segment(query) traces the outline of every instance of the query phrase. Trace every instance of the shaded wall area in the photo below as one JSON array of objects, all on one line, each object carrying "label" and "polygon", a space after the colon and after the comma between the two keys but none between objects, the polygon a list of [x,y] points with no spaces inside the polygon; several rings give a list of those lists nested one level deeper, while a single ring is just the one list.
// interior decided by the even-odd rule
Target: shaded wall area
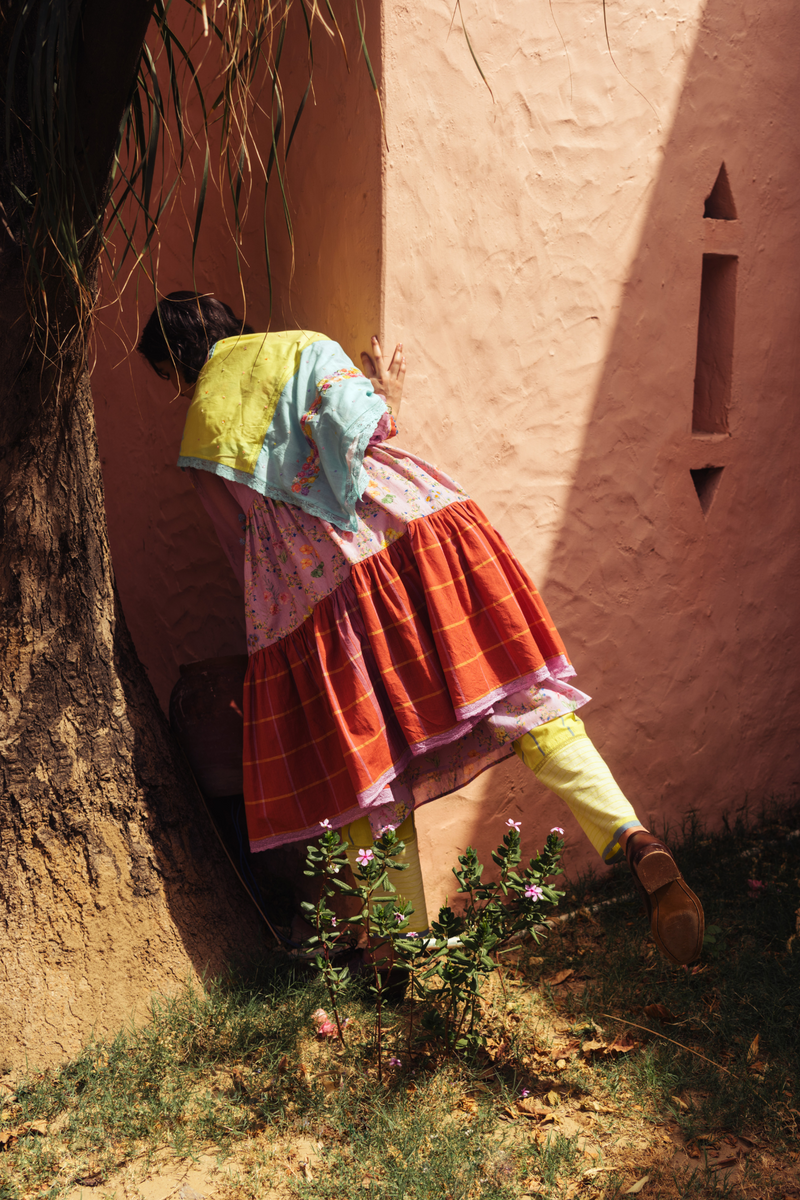
[{"label": "shaded wall area", "polygon": [[[798,31],[786,0],[767,6],[712,0],[707,5],[671,4],[657,12],[631,3],[609,10],[610,59],[599,7],[561,3],[534,15],[521,4],[464,15],[495,95],[492,103],[433,5],[421,5],[411,32],[403,5],[392,6],[386,68],[391,144],[387,176],[387,326],[403,333],[413,359],[402,437],[452,471],[486,508],[539,584],[578,668],[578,684],[596,698],[584,712],[587,726],[644,820],[676,828],[693,809],[712,825],[737,806],[790,792],[800,776],[794,727],[798,720],[797,553],[798,241],[796,194],[800,176],[796,130]],[[450,865],[470,841],[487,857],[509,815],[522,820],[525,839],[539,844],[554,823],[568,828],[570,872],[597,861],[568,814],[514,759],[419,815],[430,900],[453,892]],[[703,255],[738,259],[729,402],[721,431],[692,436]],[[725,161],[737,220],[704,218],[704,203]],[[426,48],[403,70],[404,49],[411,40]]]},{"label": "shaded wall area", "polygon": [[[381,262],[381,157],[379,112],[360,54],[355,16],[349,7],[341,24],[352,68],[348,73],[339,44],[316,29],[313,89],[299,124],[289,157],[288,198],[295,238],[294,258],[286,235],[279,185],[273,177],[268,215],[272,269],[272,296],[264,263],[262,209],[256,197],[245,219],[240,278],[220,197],[210,189],[196,259],[196,287],[224,299],[258,329],[297,327],[325,331],[355,357],[379,325]],[[138,652],[165,708],[181,662],[245,652],[242,595],[209,521],[176,463],[185,413],[184,405],[133,351],[138,331],[154,307],[154,290],[140,272],[119,298],[116,285],[106,280],[97,335],[97,360],[92,378],[113,561],[123,606]],[[176,205],[162,222],[156,248],[158,294],[192,286],[191,253],[196,198],[203,170],[203,153],[198,149],[190,158]],[[292,121],[307,82],[307,41],[300,11],[293,12],[282,57],[285,110]],[[190,12],[181,35],[205,61],[202,76],[213,77],[216,48],[203,40],[200,17]],[[366,31],[375,67],[381,67],[377,3],[368,4]],[[270,148],[269,125],[262,121],[261,148]],[[196,105],[188,119],[197,127]]]}]

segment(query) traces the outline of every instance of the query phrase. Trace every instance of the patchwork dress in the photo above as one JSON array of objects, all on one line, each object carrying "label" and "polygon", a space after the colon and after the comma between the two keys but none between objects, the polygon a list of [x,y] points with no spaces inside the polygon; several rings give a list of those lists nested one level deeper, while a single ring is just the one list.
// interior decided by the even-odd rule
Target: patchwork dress
[{"label": "patchwork dress", "polygon": [[[420,805],[454,791],[512,753],[514,741],[537,726],[575,710],[590,699],[567,681],[575,674],[558,633],[532,581],[473,500],[442,471],[393,444],[395,422],[363,376],[335,346],[345,365],[322,377],[316,368],[293,399],[306,457],[284,452],[280,477],[263,466],[263,449],[280,423],[273,414],[249,476],[222,454],[200,460],[187,433],[181,456],[244,590],[249,661],[244,692],[244,788],[250,847],[257,851],[318,835],[323,819],[336,828],[368,814],[375,837]],[[313,482],[336,457],[315,442],[332,388],[360,388],[359,410],[370,408],[365,424],[348,409],[344,424],[348,483],[336,484],[337,468],[327,467],[343,512],[337,513],[330,495],[314,494]],[[198,381],[193,407],[214,391],[205,368]]]}]

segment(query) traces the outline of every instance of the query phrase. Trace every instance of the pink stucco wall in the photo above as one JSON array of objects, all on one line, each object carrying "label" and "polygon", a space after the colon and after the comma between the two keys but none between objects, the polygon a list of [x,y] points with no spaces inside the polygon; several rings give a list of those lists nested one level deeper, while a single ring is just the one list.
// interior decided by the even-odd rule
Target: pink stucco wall
[{"label": "pink stucco wall", "polygon": [[[389,7],[385,74],[391,150],[386,168],[386,324],[413,345],[414,364],[405,416],[407,435],[419,452],[435,454],[479,497],[540,585],[579,669],[578,683],[597,698],[585,712],[589,729],[642,817],[675,825],[694,807],[712,824],[728,809],[790,792],[798,779],[797,502],[800,241],[798,237],[797,27],[787,0],[761,7],[728,1],[609,7],[609,30],[618,69],[608,56],[600,5],[557,4],[534,20],[524,2],[464,9],[496,98],[492,104],[437,4],[417,4],[413,26],[403,4]],[[711,251],[739,255],[730,436],[692,437],[692,409],[702,256]],[[494,841],[507,814],[522,819],[538,839],[564,812],[515,760],[420,816],[430,863],[435,842]],[[703,218],[703,203],[725,161],[739,220],[715,223]],[[704,517],[689,472],[709,465],[724,468],[713,504]],[[591,854],[571,822],[572,867]],[[411,40],[418,48],[412,73],[403,67]],[[436,874],[436,890],[447,887],[446,871]]]},{"label": "pink stucco wall", "polygon": [[[293,285],[279,262],[278,306],[284,322],[325,329],[355,354],[376,326],[388,343],[402,337],[410,363],[401,441],[456,475],[486,509],[540,586],[578,668],[578,684],[595,696],[586,723],[643,818],[675,825],[693,808],[715,823],[727,809],[791,791],[800,776],[795,729],[798,718],[797,390],[800,247],[796,194],[800,177],[796,133],[798,29],[788,0],[769,0],[766,8],[740,0],[669,0],[657,10],[629,0],[607,9],[613,61],[605,41],[602,5],[568,2],[533,10],[527,0],[462,7],[495,100],[477,75],[460,31],[438,0],[383,0],[382,77],[389,150],[382,152],[364,68],[345,76],[331,47],[317,76],[317,108],[303,120],[292,179],[298,255]],[[173,466],[182,416],[140,364],[124,362],[120,344],[106,331],[99,346],[95,385],[114,557],[124,605],[143,659],[163,700],[183,659],[235,651],[241,644],[239,598],[190,491]],[[419,816],[429,900],[450,891],[449,865],[470,840],[486,852],[512,814],[535,842],[555,823],[568,826],[571,870],[590,862],[591,852],[554,801],[513,758],[457,795],[429,806]],[[703,253],[738,255],[729,433],[692,436],[692,409]],[[235,278],[226,244],[207,236],[200,258],[199,283],[235,297]],[[703,203],[724,160],[737,210],[735,223],[703,219]],[[162,243],[161,289],[185,285],[186,238],[177,228]],[[264,318],[266,294],[253,230],[246,279],[249,318]],[[709,512],[701,511],[690,469],[724,467]],[[121,319],[130,338],[137,303],[128,295]],[[378,5],[368,9],[376,42]]]}]

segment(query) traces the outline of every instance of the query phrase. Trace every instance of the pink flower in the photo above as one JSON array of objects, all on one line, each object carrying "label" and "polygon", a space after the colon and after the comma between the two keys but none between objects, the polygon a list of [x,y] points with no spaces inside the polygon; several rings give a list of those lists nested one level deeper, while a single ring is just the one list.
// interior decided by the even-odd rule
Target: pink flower
[{"label": "pink flower", "polygon": [[397,924],[401,923],[405,919],[402,913],[395,911],[394,917]]},{"label": "pink flower", "polygon": [[357,854],[356,859],[359,865],[364,866],[368,865],[373,860],[374,856],[372,849],[365,849],[361,848]]},{"label": "pink flower", "polygon": [[335,928],[337,926],[338,922],[336,917],[335,916],[331,918],[331,926]]},{"label": "pink flower", "polygon": [[550,833],[554,833],[563,836],[564,834],[564,829],[560,827],[553,827],[550,831]]},{"label": "pink flower", "polygon": [[506,825],[510,828],[512,828],[518,832],[520,832],[521,828],[521,823],[509,818],[506,822]]},{"label": "pink flower", "polygon": [[327,830],[331,830],[332,828],[331,823],[329,819],[324,819],[319,822],[321,826]]},{"label": "pink flower", "polygon": [[278,598],[281,604],[286,604],[289,600],[289,595],[283,591]]},{"label": "pink flower", "polygon": [[527,886],[524,893],[527,899],[540,900],[543,896],[543,891],[541,887],[532,884]]},{"label": "pink flower", "polygon": [[750,891],[757,892],[765,889],[767,885],[763,881],[752,879],[748,879],[747,884]]},{"label": "pink flower", "polygon": [[527,1097],[531,1094],[530,1093],[529,1089],[525,1088],[523,1088],[520,1094],[522,1099],[523,1098]]},{"label": "pink flower", "polygon": [[400,1058],[395,1056],[391,1056],[388,1061],[388,1065],[392,1067],[398,1067],[402,1066],[402,1062]]},{"label": "pink flower", "polygon": [[[312,1013],[312,1018],[316,1023],[318,1036],[327,1037],[333,1037],[338,1036],[338,1030],[335,1021],[331,1019],[325,1010],[321,1008]],[[348,1018],[341,1022],[342,1030],[348,1025]]]}]

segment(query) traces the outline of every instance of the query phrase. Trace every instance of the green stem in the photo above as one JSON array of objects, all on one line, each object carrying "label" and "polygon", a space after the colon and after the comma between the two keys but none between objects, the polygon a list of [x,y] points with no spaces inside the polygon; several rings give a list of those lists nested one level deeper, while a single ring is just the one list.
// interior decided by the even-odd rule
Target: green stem
[{"label": "green stem", "polygon": [[[323,901],[329,894],[323,881],[316,908],[316,920],[317,934],[322,944],[325,964],[324,977],[340,1041],[344,1046],[345,1040],[338,1010],[335,992],[333,987],[331,974],[332,968],[328,944],[321,927],[321,908]],[[326,870],[330,865],[326,863]]]}]

